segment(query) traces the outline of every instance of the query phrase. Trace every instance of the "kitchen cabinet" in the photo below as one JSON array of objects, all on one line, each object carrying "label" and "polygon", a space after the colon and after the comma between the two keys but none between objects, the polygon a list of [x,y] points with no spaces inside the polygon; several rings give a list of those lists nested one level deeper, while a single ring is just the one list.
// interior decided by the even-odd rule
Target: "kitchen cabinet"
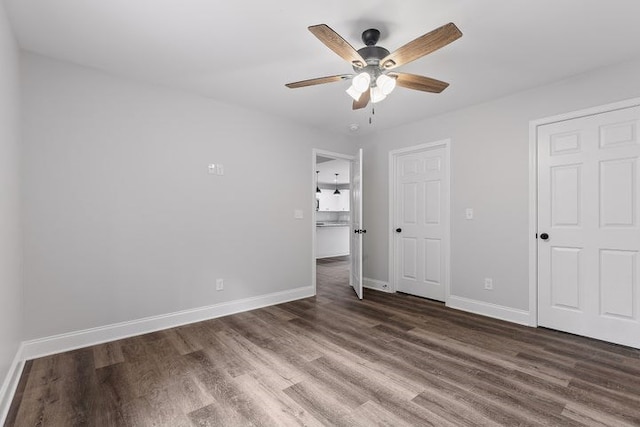
[{"label": "kitchen cabinet", "polygon": [[349,240],[350,234],[350,226],[346,225],[334,226],[316,226],[316,258],[320,258],[340,256],[345,256],[350,254],[350,244]]},{"label": "kitchen cabinet", "polygon": [[341,194],[337,197],[338,201],[337,199],[336,211],[349,211],[350,209],[350,190],[344,189],[346,190],[341,190]]},{"label": "kitchen cabinet", "polygon": [[319,203],[318,204],[318,211],[350,211],[350,191],[346,189],[344,190],[340,190],[341,194],[339,195],[333,195],[334,190],[328,189],[321,189],[321,193],[318,194]]}]

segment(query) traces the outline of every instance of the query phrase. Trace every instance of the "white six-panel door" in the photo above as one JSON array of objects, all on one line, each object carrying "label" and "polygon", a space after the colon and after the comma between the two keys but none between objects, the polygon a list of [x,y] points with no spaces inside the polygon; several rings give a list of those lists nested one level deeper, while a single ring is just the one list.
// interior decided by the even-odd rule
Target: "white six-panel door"
[{"label": "white six-panel door", "polygon": [[448,227],[449,221],[449,194],[448,151],[445,145],[438,145],[418,151],[395,155],[395,205],[394,222],[395,276],[396,290],[407,293],[445,302],[448,275],[447,269],[449,245]]},{"label": "white six-panel door", "polygon": [[640,120],[640,107],[633,107],[560,122],[538,127],[538,324],[543,326],[640,348],[640,290],[638,286],[640,239],[640,176],[638,169],[640,146],[638,135]]}]

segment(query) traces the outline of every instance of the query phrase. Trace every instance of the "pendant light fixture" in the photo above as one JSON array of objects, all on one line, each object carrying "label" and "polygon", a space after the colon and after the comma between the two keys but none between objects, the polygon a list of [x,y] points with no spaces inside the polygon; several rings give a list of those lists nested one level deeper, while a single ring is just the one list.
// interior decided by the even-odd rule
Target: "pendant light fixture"
[{"label": "pendant light fixture", "polygon": [[319,188],[318,181],[318,177],[319,171],[316,171],[316,193],[321,193],[321,190]]},{"label": "pendant light fixture", "polygon": [[335,191],[332,193],[335,195],[339,195],[341,194],[338,188],[338,173],[335,173],[336,178],[335,179]]}]

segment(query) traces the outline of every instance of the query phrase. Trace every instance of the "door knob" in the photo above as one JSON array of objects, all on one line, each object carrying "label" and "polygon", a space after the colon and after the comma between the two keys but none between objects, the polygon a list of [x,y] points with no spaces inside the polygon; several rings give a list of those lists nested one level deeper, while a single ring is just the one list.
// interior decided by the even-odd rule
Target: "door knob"
[{"label": "door knob", "polygon": [[401,228],[397,228],[394,230],[398,233],[402,232],[402,229]]},{"label": "door knob", "polygon": [[541,233],[540,236],[541,239],[546,241],[547,240],[549,239],[549,235],[546,233]]}]

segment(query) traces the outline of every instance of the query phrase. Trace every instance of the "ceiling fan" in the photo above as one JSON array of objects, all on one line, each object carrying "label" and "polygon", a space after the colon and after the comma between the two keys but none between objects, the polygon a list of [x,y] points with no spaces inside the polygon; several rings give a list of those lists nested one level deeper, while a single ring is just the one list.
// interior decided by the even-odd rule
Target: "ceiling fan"
[{"label": "ceiling fan", "polygon": [[351,79],[352,83],[347,92],[353,99],[353,110],[362,109],[370,102],[375,103],[384,99],[397,85],[405,88],[435,93],[441,93],[450,84],[424,76],[393,71],[392,70],[433,52],[449,44],[462,36],[461,31],[452,23],[448,23],[409,42],[392,53],[383,47],[376,46],[381,33],[376,29],[365,30],[362,34],[362,40],[366,46],[357,51],[345,40],[327,25],[321,24],[308,27],[309,31],[328,47],[345,60],[351,63],[355,74],[342,74],[311,79],[285,84],[290,88],[297,88]]}]

